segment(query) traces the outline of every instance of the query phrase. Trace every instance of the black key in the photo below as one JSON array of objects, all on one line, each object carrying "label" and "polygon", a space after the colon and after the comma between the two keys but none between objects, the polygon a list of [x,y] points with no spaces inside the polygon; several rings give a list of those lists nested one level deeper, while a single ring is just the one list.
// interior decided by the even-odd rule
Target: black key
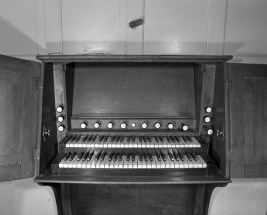
[{"label": "black key", "polygon": [[69,161],[72,161],[76,155],[76,152],[75,152],[69,157]]},{"label": "black key", "polygon": [[161,152],[161,154],[163,161],[166,161],[166,157],[165,153]]},{"label": "black key", "polygon": [[111,138],[111,142],[114,142],[116,138],[116,136],[112,136]]},{"label": "black key", "polygon": [[140,135],[139,137],[139,142],[142,142],[143,140],[143,139]]},{"label": "black key", "polygon": [[152,142],[152,138],[149,136],[147,137],[149,142]]},{"label": "black key", "polygon": [[167,141],[170,142],[171,142],[171,138],[168,136],[166,136]]},{"label": "black key", "polygon": [[142,161],[143,161],[143,157],[142,154],[139,154],[139,160]]},{"label": "black key", "polygon": [[162,142],[164,142],[164,137],[160,136],[159,135],[159,140]]},{"label": "black key", "polygon": [[106,154],[106,152],[105,152],[101,154],[100,159],[101,162],[104,161]]},{"label": "black key", "polygon": [[147,162],[148,161],[148,157],[146,153],[144,153],[143,156],[145,161]]},{"label": "black key", "polygon": [[118,142],[120,140],[120,136],[116,136],[115,141],[116,142]]},{"label": "black key", "polygon": [[126,161],[128,161],[129,163],[131,155],[129,154],[127,154],[126,157]]},{"label": "black key", "polygon": [[198,161],[198,157],[194,154],[196,153],[191,153],[191,155],[195,161]]},{"label": "black key", "polygon": [[102,135],[98,137],[100,138],[98,139],[100,143],[103,139],[105,137]]},{"label": "black key", "polygon": [[179,136],[175,136],[176,141],[179,143],[180,141],[180,137]]},{"label": "black key", "polygon": [[67,161],[71,155],[71,152],[67,152],[69,153],[65,154],[64,158],[63,156],[64,161]]},{"label": "black key", "polygon": [[75,142],[78,142],[80,140],[81,136],[80,134],[78,137],[77,135],[77,139],[76,137]]},{"label": "black key", "polygon": [[90,161],[92,159],[94,152],[93,150],[92,152],[90,152],[87,158],[87,161]]},{"label": "black key", "polygon": [[179,161],[180,159],[180,158],[178,154],[178,152],[177,154],[174,150],[173,153],[174,156],[176,161]]},{"label": "black key", "polygon": [[107,141],[109,137],[110,136],[104,136],[103,142],[107,142]]},{"label": "black key", "polygon": [[77,161],[80,161],[83,156],[84,152],[80,153],[80,154],[77,159]]},{"label": "black key", "polygon": [[97,153],[97,154],[95,158],[96,163],[99,159],[101,155],[101,152]]},{"label": "black key", "polygon": [[83,160],[84,162],[89,154],[89,152],[88,152],[84,153],[84,154],[82,158],[82,162]]},{"label": "black key", "polygon": [[95,135],[94,137],[93,135],[91,142],[95,142],[96,138],[97,140],[97,135]]},{"label": "black key", "polygon": [[86,135],[82,138],[82,142],[85,142],[88,137],[88,135]]},{"label": "black key", "polygon": [[154,138],[156,142],[159,142],[159,138],[160,137],[156,136]]},{"label": "black key", "polygon": [[118,157],[118,154],[114,153],[113,160],[113,161],[117,161]]},{"label": "black key", "polygon": [[121,153],[119,153],[118,156],[118,161],[121,162],[122,160],[122,158],[123,154]]},{"label": "black key", "polygon": [[134,135],[132,138],[133,143],[134,141],[135,143],[136,138]]},{"label": "black key", "polygon": [[127,136],[127,142],[130,142],[131,140],[131,136]]},{"label": "black key", "polygon": [[168,152],[170,160],[173,161],[174,161],[174,156],[170,151]]},{"label": "black key", "polygon": [[187,139],[190,141],[188,142],[193,142],[193,139],[191,137],[187,136]]},{"label": "black key", "polygon": [[184,142],[188,142],[188,139],[186,137],[182,136],[182,138]]},{"label": "black key", "polygon": [[185,155],[180,153],[179,152],[179,156],[182,161],[185,161]]},{"label": "black key", "polygon": [[132,154],[132,162],[136,161],[135,160],[135,154]]},{"label": "black key", "polygon": [[124,136],[121,136],[120,138],[120,142],[123,142],[124,140]]},{"label": "black key", "polygon": [[157,152],[155,152],[156,156],[158,161],[161,161],[161,157],[159,153]]},{"label": "black key", "polygon": [[188,153],[186,153],[186,155],[189,161],[192,161],[193,159],[193,157]]},{"label": "black key", "polygon": [[89,135],[87,141],[88,142],[90,142],[92,140],[93,136],[94,135]]},{"label": "black key", "polygon": [[143,136],[144,143],[145,142],[149,141],[148,140],[146,136]]},{"label": "black key", "polygon": [[173,143],[176,143],[176,140],[174,136],[172,136],[170,137]]},{"label": "black key", "polygon": [[70,142],[72,142],[76,139],[76,135],[75,135],[71,137]]},{"label": "black key", "polygon": [[110,153],[108,159],[108,161],[112,161],[114,154],[115,153]]},{"label": "black key", "polygon": [[151,153],[148,153],[149,160],[152,161],[153,161],[153,157]]}]

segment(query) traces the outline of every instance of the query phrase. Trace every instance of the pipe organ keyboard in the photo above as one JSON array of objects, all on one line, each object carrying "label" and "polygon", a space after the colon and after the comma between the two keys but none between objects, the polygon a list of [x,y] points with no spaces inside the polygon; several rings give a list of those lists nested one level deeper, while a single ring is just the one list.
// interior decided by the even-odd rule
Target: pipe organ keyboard
[{"label": "pipe organ keyboard", "polygon": [[224,147],[227,139],[227,131],[224,127],[225,118],[223,96],[225,85],[219,80],[224,78],[224,63],[231,56],[92,56],[54,55],[56,56],[38,56],[42,63],[43,86],[39,87],[42,110],[39,136],[41,140],[35,155],[37,164],[35,181],[53,186],[56,193],[59,213],[72,215],[119,214],[139,215],[144,214],[162,215],[160,214],[203,215],[208,213],[209,200],[213,189],[230,183],[221,170],[228,167],[223,164],[224,160],[219,156],[227,154]]},{"label": "pipe organ keyboard", "polygon": [[185,136],[179,136],[175,135],[169,136],[149,136],[151,135],[143,136],[135,136],[113,135],[106,135],[89,134],[85,135],[75,135],[71,136],[69,140],[66,144],[66,147],[80,147],[87,148],[85,147],[94,148],[118,148],[116,147],[123,148],[196,148],[201,147],[200,143],[196,139],[195,137]]},{"label": "pipe organ keyboard", "polygon": [[108,151],[99,149],[90,149],[87,151],[79,153],[73,152],[66,153],[62,160],[61,160],[59,164],[59,168],[85,168],[89,169],[91,168],[98,169],[96,168],[113,169],[168,169],[191,168],[206,168],[207,164],[201,156],[192,152],[193,153],[180,153],[177,149],[155,150],[140,151],[137,153],[132,152],[126,153],[120,153],[112,151]]}]

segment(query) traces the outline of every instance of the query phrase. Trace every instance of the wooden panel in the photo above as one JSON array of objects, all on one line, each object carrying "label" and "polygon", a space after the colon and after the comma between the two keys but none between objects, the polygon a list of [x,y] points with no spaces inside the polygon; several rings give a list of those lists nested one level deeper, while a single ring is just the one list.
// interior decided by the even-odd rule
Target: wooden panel
[{"label": "wooden panel", "polygon": [[151,64],[145,63],[132,64],[128,63],[101,64],[94,64],[76,64],[74,81],[73,114],[101,115],[118,116],[127,114],[133,116],[144,115],[153,116],[195,118],[195,113],[194,64],[159,64],[155,63]]},{"label": "wooden panel", "polygon": [[1,137],[0,144],[1,149],[0,162],[0,166],[20,165],[20,173],[16,173],[22,178],[32,177],[34,173],[34,159],[33,154],[36,147],[37,126],[38,96],[38,91],[36,88],[36,79],[40,74],[40,64],[28,61],[13,58],[5,56],[0,56],[0,83],[1,81],[0,108],[1,117],[0,126]]},{"label": "wooden panel", "polygon": [[212,117],[212,129],[214,130],[214,134],[212,135],[211,140],[210,151],[214,160],[226,177],[229,177],[229,160],[227,152],[229,150],[228,129],[227,122],[228,112],[228,89],[226,84],[227,74],[225,70],[225,64],[221,64],[217,66],[215,72],[214,70],[215,75],[214,90],[213,104]]},{"label": "wooden panel", "polygon": [[88,1],[84,0],[79,1],[79,5],[75,0],[69,0],[65,1],[62,1],[62,23],[63,45],[63,50],[64,54],[83,54],[98,53],[121,54],[125,54],[125,8],[125,4],[123,0],[110,1],[106,0],[99,1],[95,0]]},{"label": "wooden panel", "polygon": [[230,90],[230,131],[231,136],[230,140],[231,148],[231,177],[266,177],[265,171],[263,171],[267,163],[266,155],[267,157],[266,136],[266,130],[267,126],[266,122],[267,104],[266,106],[267,88],[267,65],[230,64],[230,75],[232,79],[232,90]]},{"label": "wooden panel", "polygon": [[267,104],[266,100],[267,96],[267,78],[260,78],[254,77],[256,78],[244,78],[243,83],[243,105],[244,123],[245,145],[245,164],[267,164],[267,143],[267,126]]},{"label": "wooden panel", "polygon": [[92,186],[84,185],[71,185],[71,192],[73,201],[72,203],[73,215],[86,214],[94,215],[95,214],[100,215],[104,214],[115,215],[133,214],[137,215],[146,214],[151,214],[155,215],[160,214],[167,214],[171,215],[178,214],[193,214],[195,198],[195,186],[193,185],[170,186],[164,185],[159,186],[155,185],[138,186],[132,185],[115,185],[111,186],[107,185],[96,185]]},{"label": "wooden panel", "polygon": [[191,0],[179,0],[181,1],[173,0],[162,1],[160,0],[145,0],[145,16],[146,20],[145,22],[144,45],[144,54],[206,54],[208,11],[208,0],[203,1]]}]

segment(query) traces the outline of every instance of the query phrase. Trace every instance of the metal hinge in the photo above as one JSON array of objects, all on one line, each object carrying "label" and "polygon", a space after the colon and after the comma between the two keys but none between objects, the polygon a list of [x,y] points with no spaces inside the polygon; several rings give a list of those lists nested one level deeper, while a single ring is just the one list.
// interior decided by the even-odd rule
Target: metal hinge
[{"label": "metal hinge", "polygon": [[34,160],[39,160],[40,158],[40,151],[38,150],[34,150],[33,154],[34,156]]},{"label": "metal hinge", "polygon": [[232,90],[232,79],[231,78],[227,78],[225,84],[225,89],[228,90]]},{"label": "metal hinge", "polygon": [[41,78],[37,77],[36,80],[36,89],[40,90],[43,89],[43,78]]}]

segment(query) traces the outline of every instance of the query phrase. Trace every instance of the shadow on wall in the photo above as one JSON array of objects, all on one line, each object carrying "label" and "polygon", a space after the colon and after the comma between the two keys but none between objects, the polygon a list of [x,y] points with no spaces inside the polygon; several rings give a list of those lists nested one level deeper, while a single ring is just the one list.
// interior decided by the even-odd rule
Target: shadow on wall
[{"label": "shadow on wall", "polygon": [[[41,47],[40,44],[37,44],[37,38],[36,31],[30,32],[23,32],[15,26],[4,19],[5,18],[0,17],[0,54],[9,55],[13,55],[25,57],[30,56],[34,56],[38,54],[39,53],[45,53],[45,47]],[[35,29],[35,26],[25,26],[25,29]],[[27,25],[31,25],[33,23],[27,23]]]}]

